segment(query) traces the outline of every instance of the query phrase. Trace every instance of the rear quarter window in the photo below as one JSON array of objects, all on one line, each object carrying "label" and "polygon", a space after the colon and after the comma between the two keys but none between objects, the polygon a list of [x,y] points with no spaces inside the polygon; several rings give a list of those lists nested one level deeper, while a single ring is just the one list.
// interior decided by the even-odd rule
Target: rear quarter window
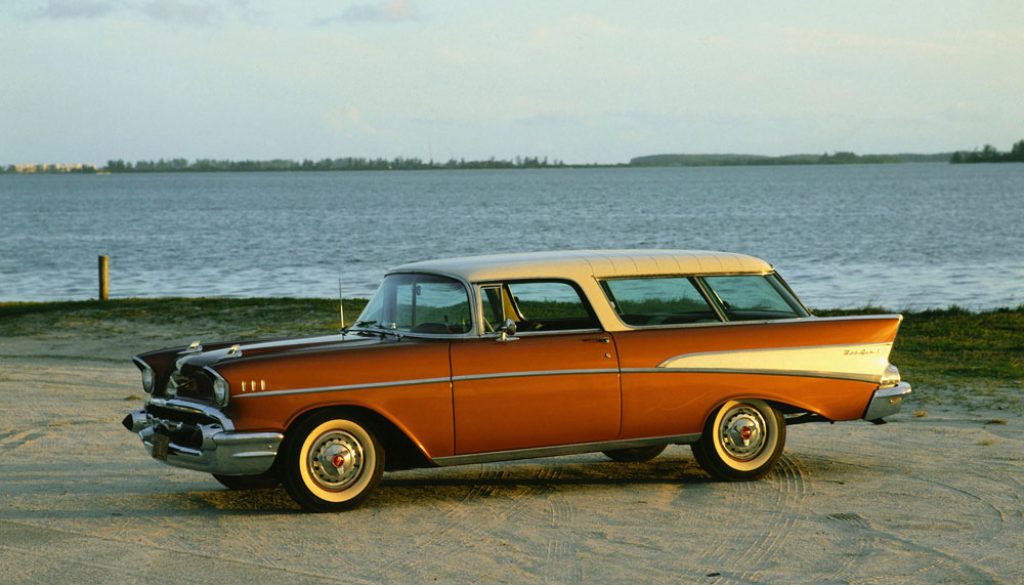
[{"label": "rear quarter window", "polygon": [[729,321],[762,320],[793,318],[808,316],[806,312],[778,280],[774,275],[736,275],[732,276],[709,276],[702,279],[718,299]]}]

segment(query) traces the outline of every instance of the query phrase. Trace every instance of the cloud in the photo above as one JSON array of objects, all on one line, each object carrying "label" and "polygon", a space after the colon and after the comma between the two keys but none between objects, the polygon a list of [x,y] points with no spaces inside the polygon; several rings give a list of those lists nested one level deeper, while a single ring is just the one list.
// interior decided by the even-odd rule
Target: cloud
[{"label": "cloud", "polygon": [[57,19],[87,19],[103,17],[114,11],[115,7],[112,3],[100,0],[48,0],[37,15],[42,18]]},{"label": "cloud", "polygon": [[224,14],[210,2],[203,2],[179,0],[152,0],[141,7],[142,12],[153,20],[164,22],[198,25],[206,25],[222,19]]},{"label": "cloud", "polygon": [[386,0],[388,1],[353,5],[347,8],[339,14],[333,17],[319,19],[315,24],[324,25],[339,22],[369,22],[392,23],[412,21],[419,19],[419,11],[412,0]]},{"label": "cloud", "polygon": [[132,16],[141,15],[155,21],[159,22],[194,25],[207,25],[233,19],[253,21],[262,16],[262,12],[254,8],[251,0],[46,0],[38,10],[23,15],[27,18],[35,18],[55,20],[88,19],[98,19],[117,13]]},{"label": "cloud", "polygon": [[935,40],[922,40],[867,34],[849,33],[825,30],[789,28],[784,30],[785,37],[793,47],[799,50],[821,53],[842,53],[849,54],[853,52],[866,53],[905,54],[920,55],[932,57],[947,57],[956,53],[956,49],[949,44]]}]

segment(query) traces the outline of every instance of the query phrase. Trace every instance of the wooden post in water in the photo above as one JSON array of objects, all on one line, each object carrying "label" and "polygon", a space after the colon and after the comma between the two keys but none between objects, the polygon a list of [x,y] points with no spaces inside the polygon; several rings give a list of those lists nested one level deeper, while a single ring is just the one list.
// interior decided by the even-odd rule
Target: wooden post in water
[{"label": "wooden post in water", "polygon": [[100,255],[98,259],[99,287],[99,300],[109,300],[109,258],[105,255]]}]

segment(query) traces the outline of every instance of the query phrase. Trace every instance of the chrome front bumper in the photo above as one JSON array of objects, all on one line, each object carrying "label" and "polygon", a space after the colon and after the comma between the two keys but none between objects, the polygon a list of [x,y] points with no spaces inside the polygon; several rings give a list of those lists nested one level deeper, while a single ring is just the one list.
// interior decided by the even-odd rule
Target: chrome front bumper
[{"label": "chrome front bumper", "polygon": [[870,421],[876,421],[897,413],[901,410],[903,399],[912,392],[911,384],[905,382],[900,382],[897,386],[876,390],[864,413],[863,419]]},{"label": "chrome front bumper", "polygon": [[[282,433],[270,432],[244,433],[234,432],[232,422],[215,409],[178,400],[151,399],[149,403],[159,407],[163,416],[141,409],[132,412],[122,421],[125,427],[139,435],[148,453],[155,458],[169,465],[224,475],[257,475],[268,471],[272,466],[283,437]],[[177,420],[176,412],[182,413],[182,420]]]}]

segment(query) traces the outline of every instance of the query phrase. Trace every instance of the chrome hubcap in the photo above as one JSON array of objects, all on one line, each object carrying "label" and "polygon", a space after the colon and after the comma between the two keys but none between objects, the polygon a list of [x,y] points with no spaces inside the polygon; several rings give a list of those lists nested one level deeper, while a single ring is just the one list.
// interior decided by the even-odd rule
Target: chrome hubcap
[{"label": "chrome hubcap", "polygon": [[312,476],[320,485],[326,489],[337,491],[345,489],[354,483],[360,477],[364,464],[364,457],[363,448],[360,442],[356,437],[345,431],[335,430],[324,434],[317,438],[310,450],[307,464]]},{"label": "chrome hubcap", "polygon": [[755,408],[744,405],[729,410],[723,418],[719,428],[719,439],[722,446],[727,453],[736,460],[745,461],[755,458],[765,446],[765,421],[761,413]]}]

